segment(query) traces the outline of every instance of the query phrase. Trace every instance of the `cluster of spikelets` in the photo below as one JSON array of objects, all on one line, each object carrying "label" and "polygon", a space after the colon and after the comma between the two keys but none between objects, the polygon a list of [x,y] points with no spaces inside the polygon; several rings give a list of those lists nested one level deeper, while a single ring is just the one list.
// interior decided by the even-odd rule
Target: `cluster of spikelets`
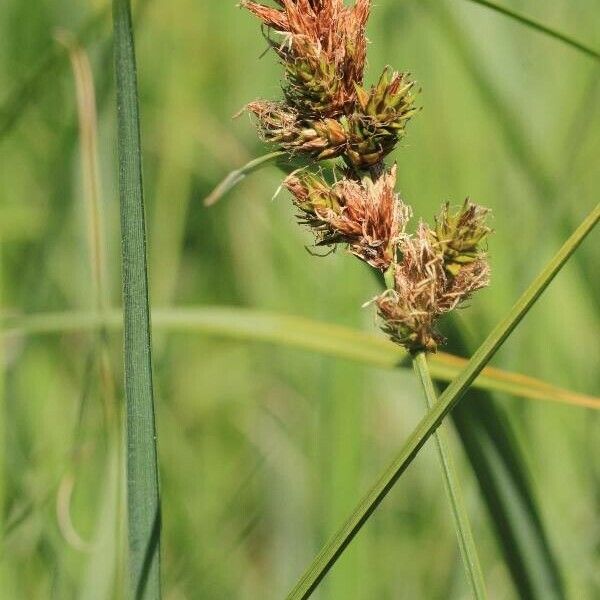
[{"label": "cluster of spikelets", "polygon": [[334,247],[342,243],[357,257],[384,274],[390,288],[375,300],[384,330],[393,340],[411,351],[435,351],[441,339],[435,327],[439,317],[451,311],[489,283],[489,266],[482,245],[490,230],[485,223],[488,211],[468,201],[454,213],[445,205],[432,228],[421,222],[415,233],[409,234],[406,227],[413,213],[395,191],[397,167],[385,168],[384,160],[402,138],[407,122],[415,113],[415,87],[408,74],[385,69],[375,86],[363,87],[367,40],[365,31],[372,0],[356,0],[352,6],[345,5],[344,0],[273,0],[279,7],[272,7],[250,0],[242,0],[241,4],[261,19],[268,42],[278,56],[284,68],[283,101],[253,101],[246,108],[256,119],[261,137],[292,155],[304,155],[312,165],[326,159],[339,158],[342,162],[331,170],[305,168],[291,174],[283,181],[299,211],[299,221],[312,229],[318,246]]},{"label": "cluster of spikelets", "polygon": [[243,0],[242,5],[258,16],[265,23],[267,40],[279,57],[285,70],[284,102],[257,101],[248,105],[248,110],[256,116],[263,138],[292,153],[302,153],[318,159],[342,157],[349,166],[360,169],[378,164],[395,146],[404,129],[406,122],[415,111],[413,85],[406,75],[385,70],[376,86],[368,90],[362,86],[367,44],[365,29],[370,10],[370,0],[357,0],[354,6],[347,8],[342,0],[276,0],[281,9],[271,8],[249,0]]}]

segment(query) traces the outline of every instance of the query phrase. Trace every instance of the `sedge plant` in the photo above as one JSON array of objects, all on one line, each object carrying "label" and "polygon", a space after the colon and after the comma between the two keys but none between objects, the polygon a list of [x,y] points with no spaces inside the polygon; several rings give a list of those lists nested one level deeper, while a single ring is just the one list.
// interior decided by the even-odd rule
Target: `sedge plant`
[{"label": "sedge plant", "polygon": [[[278,9],[249,0],[240,3],[262,21],[266,38],[283,66],[283,100],[255,100],[245,107],[255,120],[262,139],[293,159],[305,158],[305,165],[285,178],[282,186],[289,191],[298,212],[298,222],[313,231],[316,247],[334,250],[340,246],[383,276],[387,290],[366,304],[375,304],[384,333],[410,353],[429,408],[434,406],[436,399],[426,356],[436,352],[443,339],[437,328],[438,320],[464,303],[471,295],[489,284],[490,270],[484,244],[491,231],[486,222],[490,211],[468,200],[456,209],[445,203],[432,226],[422,221],[410,232],[413,210],[396,191],[398,167],[385,162],[404,134],[408,122],[419,110],[416,105],[417,89],[409,74],[386,67],[375,85],[365,86],[364,75],[367,56],[366,24],[371,10],[371,0],[358,0],[350,7],[341,0],[277,0]],[[465,568],[475,598],[485,598],[485,588],[473,537],[443,430],[435,435]]]}]

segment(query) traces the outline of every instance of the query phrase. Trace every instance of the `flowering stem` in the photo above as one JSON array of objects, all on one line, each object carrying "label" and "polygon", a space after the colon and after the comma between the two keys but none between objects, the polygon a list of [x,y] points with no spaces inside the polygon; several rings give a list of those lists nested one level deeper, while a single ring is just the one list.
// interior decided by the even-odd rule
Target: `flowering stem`
[{"label": "flowering stem", "polygon": [[445,390],[433,408],[423,418],[409,437],[396,457],[358,504],[347,520],[320,552],[288,596],[288,600],[304,600],[310,597],[313,592],[393,487],[443,420],[457,404],[487,364],[514,330],[600,219],[600,203],[591,212],[542,271],[516,303],[504,320],[498,324],[475,353],[463,371]]},{"label": "flowering stem", "polygon": [[[436,446],[443,472],[446,490],[451,506],[460,550],[468,580],[471,586],[474,598],[481,600],[486,598],[485,583],[468,515],[461,492],[459,479],[451,454],[444,424],[434,434]],[[423,389],[428,410],[432,409],[437,402],[437,398],[433,382],[430,373],[425,352],[419,352],[413,356],[413,365]]]}]

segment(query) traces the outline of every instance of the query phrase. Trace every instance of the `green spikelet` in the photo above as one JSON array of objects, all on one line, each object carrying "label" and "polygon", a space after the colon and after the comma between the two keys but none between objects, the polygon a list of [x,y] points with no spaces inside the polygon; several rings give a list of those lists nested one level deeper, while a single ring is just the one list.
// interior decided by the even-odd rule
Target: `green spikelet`
[{"label": "green spikelet", "polygon": [[404,133],[407,122],[418,109],[414,107],[414,84],[407,75],[395,72],[391,73],[387,67],[382,74],[377,85],[372,87],[370,91],[356,84],[357,105],[355,114],[349,116],[348,125],[351,140],[347,153],[348,158],[353,167],[365,169],[376,164],[392,151]]},{"label": "green spikelet", "polygon": [[337,213],[341,211],[340,199],[336,193],[334,188],[324,179],[318,175],[305,171],[301,171],[288,176],[284,182],[284,186],[292,193],[295,205],[303,212],[303,219],[305,216],[309,223],[318,215],[319,211],[331,210]]},{"label": "green spikelet", "polygon": [[490,210],[472,203],[467,198],[460,210],[451,215],[449,202],[445,204],[441,212],[435,219],[435,228],[428,231],[432,242],[438,251],[442,255],[445,269],[451,276],[457,276],[463,267],[478,260],[481,254],[480,245],[492,231],[485,223]]},{"label": "green spikelet", "polygon": [[308,154],[316,160],[323,160],[338,157],[345,151],[347,144],[347,133],[343,125],[338,120],[331,118],[317,119],[313,120],[301,118],[298,112],[284,103],[263,101],[255,101],[246,106],[246,110],[257,118],[259,131],[263,139],[270,143],[276,144],[291,154],[298,153]]},{"label": "green spikelet", "polygon": [[333,116],[340,113],[344,107],[344,91],[335,65],[328,61],[324,54],[318,55],[311,46],[308,44],[303,58],[285,62],[286,84],[284,88],[284,94],[287,102],[305,116]]}]

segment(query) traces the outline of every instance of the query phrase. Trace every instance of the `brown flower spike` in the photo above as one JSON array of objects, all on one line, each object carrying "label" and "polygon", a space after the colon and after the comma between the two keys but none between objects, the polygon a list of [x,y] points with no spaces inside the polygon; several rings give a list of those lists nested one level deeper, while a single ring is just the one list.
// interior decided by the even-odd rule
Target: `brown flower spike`
[{"label": "brown flower spike", "polygon": [[242,0],[241,5],[257,16],[267,29],[267,38],[284,66],[284,101],[254,101],[245,108],[256,118],[262,139],[278,146],[291,155],[303,154],[313,161],[340,158],[344,162],[327,174],[321,169],[312,172],[308,167],[290,174],[283,182],[299,211],[299,221],[312,229],[318,246],[345,245],[350,253],[384,274],[390,288],[375,299],[383,330],[396,342],[411,352],[434,352],[442,339],[436,328],[439,318],[463,304],[473,293],[489,284],[490,273],[486,254],[480,247],[491,231],[485,222],[489,211],[467,200],[459,210],[452,212],[448,203],[443,207],[432,228],[422,222],[412,236],[405,230],[412,212],[395,191],[397,167],[386,170],[383,159],[396,147],[410,118],[416,113],[414,83],[407,74],[385,68],[376,85],[369,88],[363,86],[367,42],[365,28],[371,6],[371,0],[356,0],[350,7],[341,0],[275,0],[276,8],[250,0]]},{"label": "brown flower spike", "polygon": [[346,7],[343,0],[275,0],[281,9],[272,8],[250,0],[242,0],[241,5],[257,15],[276,37],[269,37],[271,44],[284,63],[286,80],[285,94],[287,101],[305,115],[333,116],[343,113],[348,105],[353,104],[355,97],[355,84],[362,82],[366,56],[366,44],[365,27],[370,11],[370,0],[357,0],[353,7]]},{"label": "brown flower spike", "polygon": [[310,226],[315,233],[318,245],[334,245],[338,243],[347,244],[350,252],[379,271],[386,271],[395,259],[395,249],[400,239],[404,234],[406,224],[410,217],[410,210],[394,191],[397,169],[394,165],[389,172],[385,173],[375,182],[366,176],[362,181],[344,178],[330,187],[323,179],[304,171],[288,176],[283,184],[292,194],[296,204],[301,211],[300,221]]},{"label": "brown flower spike", "polygon": [[367,41],[364,28],[370,12],[370,0],[357,0],[353,6],[345,6],[343,0],[282,0],[277,2],[281,9],[248,0],[240,4],[260,18],[268,30],[268,40],[284,65],[284,103],[257,101],[249,104],[246,109],[257,117],[260,133],[266,141],[277,144],[286,151],[308,154],[317,160],[342,156],[347,165],[355,169],[367,170],[383,160],[394,148],[404,133],[407,122],[417,110],[414,106],[414,83],[404,74],[385,69],[377,84],[369,90],[362,87]]},{"label": "brown flower spike", "polygon": [[347,143],[346,133],[338,121],[330,118],[311,120],[302,119],[296,110],[281,102],[255,101],[247,105],[246,110],[255,116],[259,125],[259,132],[265,141],[278,144],[282,148],[291,154],[302,153],[311,155],[314,159],[319,160],[340,156],[345,150]]}]

